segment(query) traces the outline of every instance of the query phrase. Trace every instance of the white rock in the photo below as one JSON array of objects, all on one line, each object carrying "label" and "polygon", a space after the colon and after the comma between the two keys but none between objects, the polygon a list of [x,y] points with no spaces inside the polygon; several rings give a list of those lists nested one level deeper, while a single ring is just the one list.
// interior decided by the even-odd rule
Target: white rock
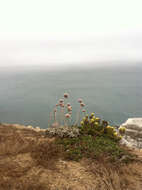
[{"label": "white rock", "polygon": [[[142,118],[129,118],[126,122],[121,125],[120,127],[124,127],[126,128],[126,132],[124,138],[126,140],[125,143],[123,141],[122,144],[124,143],[125,144],[130,147],[133,147],[141,149],[142,147]],[[126,142],[127,140],[127,144]]]},{"label": "white rock", "polygon": [[29,125],[28,124],[27,128],[33,129],[33,126]]},{"label": "white rock", "polygon": [[142,118],[129,118],[126,122],[121,125],[121,126],[126,127],[126,128],[135,130],[142,131]]},{"label": "white rock", "polygon": [[142,132],[137,130],[127,129],[126,130],[125,134],[129,136],[133,136],[133,138],[142,138]]}]

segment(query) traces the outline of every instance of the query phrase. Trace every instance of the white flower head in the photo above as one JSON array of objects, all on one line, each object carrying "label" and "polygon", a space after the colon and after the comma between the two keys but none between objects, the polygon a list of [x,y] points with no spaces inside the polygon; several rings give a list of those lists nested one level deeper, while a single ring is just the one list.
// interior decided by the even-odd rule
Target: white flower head
[{"label": "white flower head", "polygon": [[68,108],[70,106],[72,105],[69,103],[67,103]]},{"label": "white flower head", "polygon": [[67,109],[69,110],[67,111],[72,111],[72,107],[70,106],[69,105]]},{"label": "white flower head", "polygon": [[68,113],[66,114],[65,115],[66,118],[70,118],[72,116]]},{"label": "white flower head", "polygon": [[78,100],[79,103],[82,103],[83,101],[80,97]]},{"label": "white flower head", "polygon": [[64,93],[64,98],[68,98],[69,96],[69,94],[68,93]]},{"label": "white flower head", "polygon": [[86,105],[82,102],[81,104],[80,102],[80,106],[83,107]]},{"label": "white flower head", "polygon": [[60,98],[59,103],[63,103],[64,101],[65,100],[61,99]]},{"label": "white flower head", "polygon": [[85,108],[84,110],[83,108],[82,112],[86,112]]}]

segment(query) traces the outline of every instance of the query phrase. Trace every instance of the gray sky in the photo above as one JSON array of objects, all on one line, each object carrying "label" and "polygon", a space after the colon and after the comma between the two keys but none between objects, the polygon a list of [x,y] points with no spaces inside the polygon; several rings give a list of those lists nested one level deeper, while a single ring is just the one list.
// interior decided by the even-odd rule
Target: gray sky
[{"label": "gray sky", "polygon": [[134,62],[142,60],[142,10],[141,12],[142,4],[142,0],[4,0],[0,0],[0,66],[15,65],[37,65],[41,64],[46,65],[57,65],[82,63],[86,64],[86,62],[94,65],[99,63],[97,62],[129,61]]}]

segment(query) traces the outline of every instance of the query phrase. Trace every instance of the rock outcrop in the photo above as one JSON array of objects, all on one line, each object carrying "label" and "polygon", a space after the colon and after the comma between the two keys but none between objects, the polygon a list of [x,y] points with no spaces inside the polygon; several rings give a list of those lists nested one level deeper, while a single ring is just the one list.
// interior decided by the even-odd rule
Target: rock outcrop
[{"label": "rock outcrop", "polygon": [[126,132],[124,138],[122,142],[122,144],[126,144],[127,146],[137,148],[142,149],[142,118],[129,118],[126,122],[121,125],[120,127],[124,127],[126,128]]}]

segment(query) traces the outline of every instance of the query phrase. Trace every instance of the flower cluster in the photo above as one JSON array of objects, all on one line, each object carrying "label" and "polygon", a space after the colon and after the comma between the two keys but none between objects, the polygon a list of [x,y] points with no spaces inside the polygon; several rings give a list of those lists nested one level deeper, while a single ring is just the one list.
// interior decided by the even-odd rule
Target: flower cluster
[{"label": "flower cluster", "polygon": [[[69,98],[69,94],[68,93],[64,93],[63,97],[60,99],[59,100],[55,107],[54,106],[53,112],[50,113],[49,126],[50,128],[50,126],[54,126],[54,122],[56,125],[57,126],[63,125],[68,126],[69,124],[69,122],[71,122],[72,111],[72,107],[70,103],[68,101],[66,104],[67,99]],[[79,110],[77,113],[77,117],[75,125],[78,125],[78,123],[80,120],[80,112],[84,113],[87,111],[84,109],[85,105],[82,99],[80,98],[79,97],[78,101],[80,109]],[[51,119],[53,123],[51,125],[50,123]],[[52,116],[53,114],[53,118],[52,120]]]},{"label": "flower cluster", "polygon": [[[69,98],[69,94],[68,93],[64,93],[63,98],[59,99],[58,103],[55,106],[53,110],[54,111],[50,113],[50,118],[48,122],[48,126],[50,127],[54,127],[56,125],[58,127],[63,124],[64,125],[68,126],[66,125],[68,125],[68,121],[71,117],[72,113],[72,107],[70,103],[65,104],[67,103],[65,102],[67,98],[68,99]],[[52,122],[52,123],[49,122],[53,121]],[[52,117],[53,115],[53,119]]]},{"label": "flower cluster", "polygon": [[[80,97],[78,100],[79,105],[80,103],[80,108],[83,108],[85,105],[82,99]],[[86,112],[86,110],[84,109],[82,109],[82,112]]]},{"label": "flower cluster", "polygon": [[120,128],[119,126],[119,133],[122,135],[124,135],[126,131],[126,128],[121,126]]},{"label": "flower cluster", "polygon": [[[52,133],[56,135],[57,133],[60,134],[60,132],[66,133],[62,128],[58,131],[58,129],[62,126],[64,126],[67,131],[70,130],[65,127],[74,126],[79,126],[78,128],[80,132],[80,134],[91,135],[93,136],[98,135],[104,135],[109,136],[109,137],[114,139],[119,140],[122,138],[120,135],[124,135],[125,131],[125,129],[124,127],[120,127],[118,131],[118,133],[115,128],[116,127],[110,126],[108,122],[104,120],[102,120],[98,117],[96,117],[94,113],[92,113],[89,115],[84,115],[84,116],[81,122],[80,121],[81,112],[83,114],[87,113],[86,112],[85,108],[84,110],[85,104],[81,98],[78,99],[79,107],[79,109],[76,115],[76,120],[75,124],[71,125],[72,111],[72,107],[70,103],[68,102],[67,101],[69,97],[69,94],[65,92],[62,98],[58,100],[58,102],[54,108],[53,112],[52,113],[54,117],[54,120],[50,126],[54,129],[51,130],[50,128],[50,134]],[[73,138],[73,135],[69,135],[72,136]],[[63,136],[61,135],[60,135],[58,136]]]},{"label": "flower cluster", "polygon": [[86,115],[82,120],[80,124],[81,124],[81,125],[80,129],[83,134],[88,134],[93,136],[96,135],[106,135],[114,139],[119,140],[122,138],[117,132],[115,129],[115,127],[111,126],[110,126],[108,122],[104,120],[102,120],[98,117],[95,117],[95,114],[93,113],[92,112],[90,116]]}]

